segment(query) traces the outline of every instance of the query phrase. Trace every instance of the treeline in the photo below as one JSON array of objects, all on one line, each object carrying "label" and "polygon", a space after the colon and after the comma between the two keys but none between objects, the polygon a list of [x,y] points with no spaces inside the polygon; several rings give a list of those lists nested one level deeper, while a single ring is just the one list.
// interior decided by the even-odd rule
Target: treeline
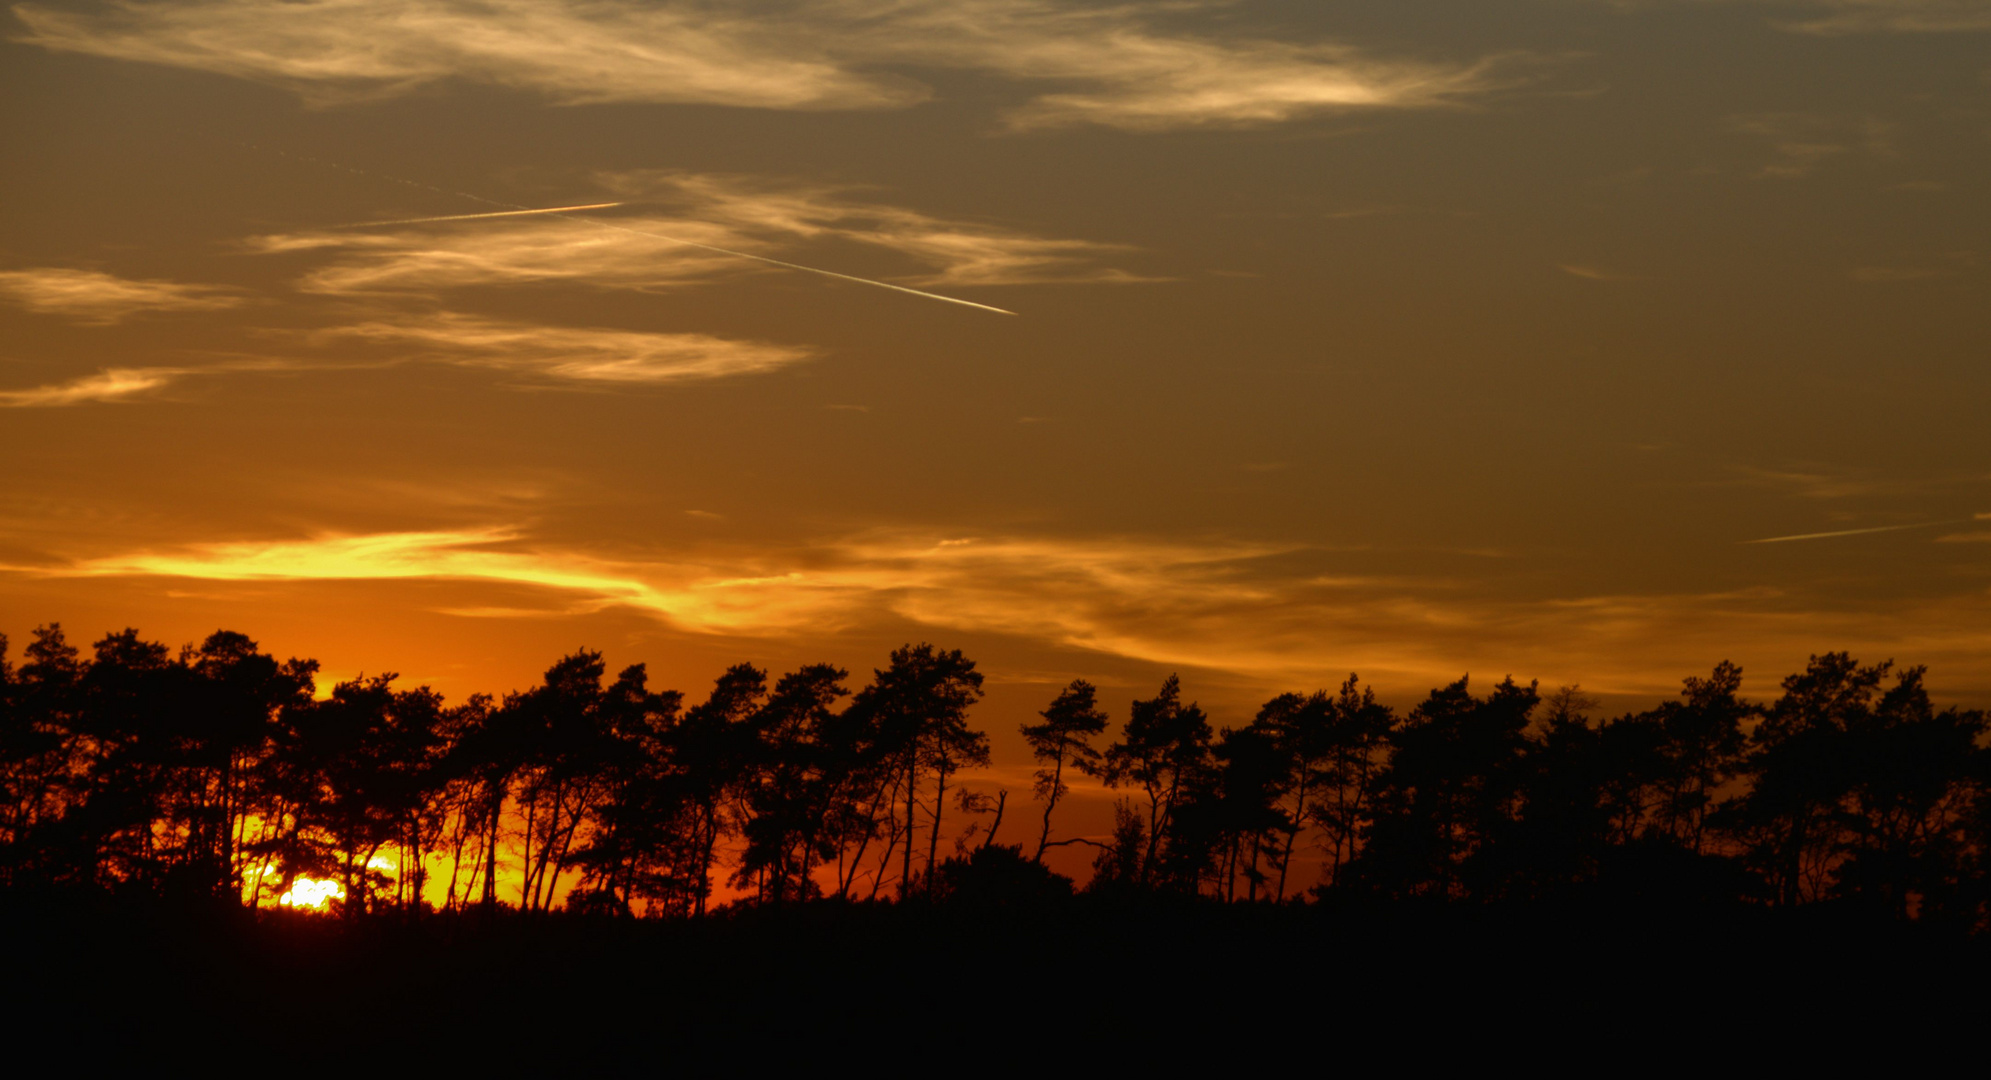
[{"label": "treeline", "polygon": [[[558,661],[531,690],[448,705],[430,688],[398,689],[392,674],[340,683],[318,700],[314,660],[277,661],[244,635],[224,631],[176,652],[127,630],[103,637],[86,659],[53,624],[36,630],[17,668],[0,643],[0,883],[4,887],[220,898],[263,907],[305,882],[337,882],[345,913],[513,908],[661,917],[703,915],[724,885],[736,903],[973,898],[1042,904],[1076,887],[1042,866],[1047,850],[1081,844],[1095,854],[1087,891],[1124,897],[1169,894],[1245,902],[1333,896],[1483,902],[1616,896],[1674,903],[1829,904],[1974,929],[1984,924],[1991,892],[1991,763],[1984,712],[1932,706],[1920,667],[1863,666],[1842,652],[1815,657],[1766,704],[1740,697],[1741,670],[1725,662],[1654,709],[1604,720],[1574,686],[1545,695],[1510,679],[1477,696],[1463,677],[1400,714],[1352,676],[1336,690],[1275,696],[1246,725],[1218,729],[1171,676],[1153,698],[1136,701],[1114,737],[1093,685],[1075,680],[1020,731],[1040,765],[1022,843],[996,843],[1009,803],[960,784],[961,772],[989,764],[988,738],[968,722],[983,676],[961,652],[907,645],[853,694],[847,670],[816,664],[778,678],[745,663],[725,671],[702,703],[651,687],[641,664],[609,678],[600,654],[586,649]],[[1067,836],[1056,829],[1056,808],[1082,774],[1120,791],[1111,836]]]}]

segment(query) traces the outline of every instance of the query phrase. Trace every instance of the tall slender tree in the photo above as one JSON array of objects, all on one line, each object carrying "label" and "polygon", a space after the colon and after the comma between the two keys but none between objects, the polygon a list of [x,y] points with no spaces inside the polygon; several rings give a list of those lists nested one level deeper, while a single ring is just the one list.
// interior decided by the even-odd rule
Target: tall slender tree
[{"label": "tall slender tree", "polygon": [[1040,863],[1050,842],[1052,811],[1069,789],[1063,776],[1067,765],[1086,775],[1099,775],[1102,769],[1102,754],[1090,742],[1105,730],[1109,717],[1097,706],[1095,686],[1081,679],[1074,679],[1040,714],[1042,723],[1021,725],[1021,732],[1040,766],[1034,774],[1036,798],[1045,803],[1040,835],[1033,861]]}]

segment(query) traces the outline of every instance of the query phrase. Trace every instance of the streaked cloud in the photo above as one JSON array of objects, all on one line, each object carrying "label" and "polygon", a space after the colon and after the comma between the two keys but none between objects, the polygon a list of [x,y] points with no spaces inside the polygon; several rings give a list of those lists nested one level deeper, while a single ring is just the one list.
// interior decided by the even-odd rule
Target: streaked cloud
[{"label": "streaked cloud", "polygon": [[1828,163],[1858,157],[1883,157],[1892,154],[1892,126],[1873,116],[1834,116],[1803,113],[1759,113],[1728,117],[1728,125],[1732,131],[1763,139],[1772,156],[1755,173],[1761,179],[1795,179],[1807,177]]},{"label": "streaked cloud", "polygon": [[1825,35],[1868,33],[1929,33],[1991,31],[1991,3],[1986,0],[1806,0],[1802,3],[1785,5],[1814,11],[1779,21],[1790,30]]},{"label": "streaked cloud", "polygon": [[213,286],[158,280],[126,279],[102,272],[66,268],[47,267],[0,272],[0,297],[34,312],[57,315],[88,323],[109,324],[143,312],[210,311],[241,305],[243,299],[229,290]]},{"label": "streaked cloud", "polygon": [[250,250],[270,254],[325,252],[329,261],[306,273],[299,285],[307,291],[344,295],[413,292],[432,294],[444,289],[563,281],[603,288],[659,290],[751,272],[773,272],[767,266],[689,245],[729,248],[761,258],[811,244],[845,243],[892,253],[901,265],[883,275],[909,284],[952,287],[1056,283],[1125,283],[1152,280],[1105,264],[1103,259],[1131,252],[1126,246],[1082,240],[1042,237],[993,225],[948,219],[853,197],[849,191],[732,177],[656,172],[602,174],[598,180],[627,200],[645,202],[648,212],[583,220],[537,217],[389,226],[366,232],[343,228],[264,236],[250,241]]},{"label": "streaked cloud", "polygon": [[815,355],[809,349],[693,333],[661,333],[595,328],[573,328],[497,320],[444,311],[398,321],[372,321],[320,332],[318,338],[357,339],[426,360],[499,369],[564,381],[605,384],[658,384],[762,373],[803,362]]},{"label": "streaked cloud", "polygon": [[808,348],[694,333],[662,333],[602,328],[564,327],[480,317],[453,312],[387,313],[368,321],[306,333],[300,339],[320,345],[352,341],[368,347],[376,356],[308,357],[221,361],[200,366],[117,367],[40,386],[0,391],[0,408],[51,407],[139,400],[189,379],[259,372],[390,366],[413,361],[490,369],[538,381],[604,388],[678,383],[766,373],[813,359],[817,352]]},{"label": "streaked cloud", "polygon": [[185,0],[155,3],[108,3],[86,11],[61,11],[34,4],[16,5],[13,13],[29,30],[20,40],[51,49],[202,70],[280,85],[323,103],[389,95],[450,78],[535,90],[560,103],[683,102],[775,108],[895,108],[923,99],[925,90],[913,82],[855,70],[825,53],[802,27],[748,7],[539,0]]},{"label": "streaked cloud", "polygon": [[1932,491],[1944,485],[1941,481],[1928,478],[1906,478],[1884,475],[1872,469],[1852,469],[1814,464],[1801,464],[1796,466],[1777,468],[1750,466],[1731,466],[1730,471],[1738,475],[1745,484],[1772,488],[1800,498],[1830,500],[1876,496],[1894,496]]},{"label": "streaked cloud", "polygon": [[1849,276],[1856,281],[1879,283],[1921,281],[1956,277],[1975,270],[1980,261],[1974,251],[1953,251],[1937,253],[1918,253],[1891,264],[1859,266],[1849,271]]},{"label": "streaked cloud", "polygon": [[0,391],[0,407],[54,407],[94,403],[113,403],[139,399],[191,378],[235,373],[293,370],[326,366],[321,364],[285,359],[237,359],[196,366],[114,367],[84,376],[24,389]]},{"label": "streaked cloud", "polygon": [[100,372],[67,381],[19,390],[0,391],[0,407],[50,407],[127,400],[162,388],[191,372],[188,368],[111,368]]},{"label": "streaked cloud", "polygon": [[1355,108],[1439,106],[1489,87],[1489,64],[1451,65],[1380,59],[1330,42],[1295,42],[1157,31],[1143,18],[1147,12],[1217,10],[1231,5],[1216,3],[1090,7],[1033,0],[981,0],[977,2],[907,5],[897,34],[884,51],[908,60],[989,71],[1016,79],[1042,79],[1077,84],[1077,88],[1040,95],[1009,118],[1019,128],[1096,124],[1132,130],[1160,130],[1196,126],[1237,126],[1288,121],[1327,111]]},{"label": "streaked cloud", "polygon": [[1020,128],[1090,123],[1135,130],[1280,122],[1338,109],[1437,106],[1487,88],[1487,66],[1377,58],[1336,42],[1271,40],[1230,31],[1224,21],[1194,18],[1230,7],[1216,0],[1094,6],[1060,0],[828,0],[742,4],[610,2],[606,0],[184,0],[152,3],[111,3],[77,12],[24,3],[13,10],[28,31],[19,39],[45,48],[197,69],[284,86],[322,103],[389,95],[450,78],[528,89],[559,103],[661,102],[795,109],[899,109],[929,98],[931,90],[904,72],[925,67],[975,71],[1026,84],[1053,83],[1009,117]]},{"label": "streaked cloud", "polygon": [[1751,7],[1763,9],[1773,25],[1786,31],[1827,36],[1880,33],[1916,34],[1921,33],[1969,32],[1991,30],[1991,0],[1595,0],[1628,12],[1658,6],[1687,7]]},{"label": "streaked cloud", "polygon": [[[1991,599],[1967,596],[1886,614],[1821,608],[1774,589],[1676,595],[1602,595],[1539,599],[1505,598],[1470,581],[1323,572],[1329,554],[1291,546],[1217,541],[1194,543],[1133,538],[965,537],[880,531],[769,550],[698,548],[613,558],[537,541],[522,527],[493,527],[196,544],[115,554],[21,572],[68,577],[143,576],[245,582],[431,579],[502,588],[498,593],[461,592],[446,610],[467,617],[573,616],[613,608],[641,610],[678,629],[699,633],[822,640],[831,634],[914,622],[939,632],[993,634],[1053,648],[1229,673],[1260,684],[1316,685],[1357,670],[1381,685],[1413,689],[1466,672],[1493,679],[1509,672],[1625,693],[1668,693],[1682,673],[1703,669],[1741,644],[1758,654],[1799,657],[1824,646],[1900,652],[1922,659],[1965,656],[1991,642]],[[546,603],[534,604],[518,588],[541,590]]]}]

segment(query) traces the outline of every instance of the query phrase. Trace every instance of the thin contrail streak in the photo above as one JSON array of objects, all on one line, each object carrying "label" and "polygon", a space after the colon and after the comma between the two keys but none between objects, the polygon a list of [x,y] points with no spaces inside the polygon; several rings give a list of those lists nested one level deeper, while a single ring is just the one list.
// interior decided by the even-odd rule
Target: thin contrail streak
[{"label": "thin contrail streak", "polygon": [[377,221],[360,222],[331,227],[338,228],[356,228],[511,217],[544,214],[556,214],[622,206],[621,202],[601,203],[548,208],[511,210],[469,214],[435,216]]},{"label": "thin contrail streak", "polygon": [[671,243],[793,270],[893,291],[922,298],[1013,316],[1018,313],[989,305],[869,279],[637,229],[564,213],[559,208],[540,210],[459,191],[451,191],[415,181],[277,150],[277,154],[369,177],[502,208],[511,212],[525,211],[551,214],[598,227],[666,241]]},{"label": "thin contrail streak", "polygon": [[1946,520],[1903,525],[1875,527],[1783,536],[1742,541],[1746,544],[1763,544],[1850,536],[1927,528],[1958,523]]}]

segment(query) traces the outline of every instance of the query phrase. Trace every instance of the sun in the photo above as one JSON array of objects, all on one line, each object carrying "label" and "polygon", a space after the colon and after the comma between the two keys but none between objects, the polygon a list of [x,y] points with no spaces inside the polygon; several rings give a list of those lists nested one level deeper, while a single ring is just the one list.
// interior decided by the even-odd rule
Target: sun
[{"label": "sun", "polygon": [[334,902],[343,899],[345,889],[337,881],[300,877],[295,879],[289,889],[276,899],[280,907],[323,912]]}]

